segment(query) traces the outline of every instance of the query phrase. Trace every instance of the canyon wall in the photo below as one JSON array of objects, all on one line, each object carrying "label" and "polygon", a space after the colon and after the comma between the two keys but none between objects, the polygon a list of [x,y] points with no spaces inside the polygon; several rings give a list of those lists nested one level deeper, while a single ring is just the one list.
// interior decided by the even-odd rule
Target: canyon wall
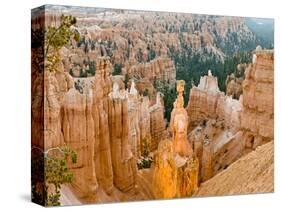
[{"label": "canyon wall", "polygon": [[231,75],[227,77],[226,84],[226,94],[229,96],[233,96],[233,98],[238,99],[239,99],[240,95],[243,93],[242,87],[242,83],[244,79],[242,78],[237,78],[233,75],[235,74],[231,74]]},{"label": "canyon wall", "polygon": [[217,115],[216,112],[218,100],[222,94],[219,90],[217,80],[217,78],[212,76],[210,72],[209,71],[210,75],[206,76],[200,78],[200,81],[198,86],[193,86],[190,91],[189,102],[187,108],[187,112],[189,117],[189,121],[191,125],[196,125],[203,120],[205,120],[211,118],[216,118]]},{"label": "canyon wall", "polygon": [[[33,129],[43,133],[32,133],[32,144],[44,146],[45,150],[51,149],[67,145],[77,152],[77,164],[69,164],[71,170],[74,174],[74,181],[72,185],[81,198],[88,198],[88,201],[95,201],[97,192],[103,189],[109,196],[116,188],[123,192],[129,192],[135,189],[136,185],[137,171],[136,159],[142,155],[144,142],[148,142],[151,151],[156,149],[159,141],[166,136],[164,112],[159,93],[155,104],[151,103],[149,99],[138,94],[133,81],[129,91],[125,89],[124,83],[111,76],[112,66],[107,58],[100,58],[96,65],[96,73],[94,77],[74,79],[66,72],[63,71],[63,64],[60,65],[61,69],[55,73],[47,72],[43,74],[36,73],[35,80],[33,85],[32,120]],[[44,99],[41,94],[44,93]]]},{"label": "canyon wall", "polygon": [[113,86],[113,91],[109,94],[110,98],[109,105],[109,129],[111,152],[112,164],[114,176],[114,185],[122,191],[127,191],[135,187],[136,179],[136,159],[134,158],[129,140],[129,134],[130,126],[128,106],[128,93],[124,90],[119,91],[119,86],[115,83]]},{"label": "canyon wall", "polygon": [[240,97],[243,93],[243,86],[242,86],[244,79],[245,75],[245,71],[248,65],[247,63],[242,63],[238,64],[235,70],[233,70],[234,72],[227,76],[226,83],[225,81],[226,89],[226,95],[231,96],[236,99],[239,99]]},{"label": "canyon wall", "polygon": [[128,93],[129,105],[130,129],[131,130],[129,134],[131,143],[133,144],[133,148],[136,156],[140,157],[144,152],[147,147],[147,151],[153,151],[157,149],[159,141],[167,137],[166,126],[166,122],[164,118],[164,107],[161,102],[161,98],[160,93],[157,93],[156,98],[156,102],[152,101],[146,96],[139,95],[139,93],[135,86],[136,86],[133,80],[130,89]]},{"label": "canyon wall", "polygon": [[231,163],[241,157],[244,151],[244,143],[240,142],[242,138],[243,134],[240,130],[241,126],[241,120],[242,106],[241,101],[233,99],[229,96],[227,96],[219,90],[217,78],[212,75],[211,71],[209,71],[207,76],[202,76],[197,87],[193,87],[190,92],[190,99],[186,109],[189,116],[190,127],[188,137],[191,143],[196,156],[198,156],[200,172],[199,181],[205,181],[218,173],[222,170],[227,168]]},{"label": "canyon wall", "polygon": [[156,81],[157,80],[173,85],[175,83],[176,73],[174,63],[171,59],[167,57],[168,58],[158,58],[154,59],[149,62],[145,63],[142,63],[130,66],[129,64],[126,64],[124,68],[123,69],[123,74],[128,74],[130,78],[142,79],[145,78],[152,82]]},{"label": "canyon wall", "polygon": [[219,91],[216,77],[213,76],[209,70],[208,76],[201,77],[199,85],[191,89],[190,94],[190,99],[187,107],[190,123],[189,135],[188,136],[191,142],[195,153],[199,159],[200,167],[200,180],[205,181],[225,169],[232,163],[239,158],[250,151],[254,150],[256,147],[273,139],[273,120],[274,116],[273,103],[273,86],[274,88],[273,77],[274,73],[273,52],[268,50],[263,50],[258,46],[253,57],[253,63],[248,65],[245,72],[245,79],[242,84],[243,86],[243,93],[238,100],[232,98]]},{"label": "canyon wall", "polygon": [[[116,116],[121,116],[120,111],[116,111],[109,113],[109,103],[114,104],[108,96],[112,88],[112,84],[109,76],[111,69],[110,65],[107,60],[101,59],[97,65],[97,71],[92,88],[86,91],[84,95],[80,94],[73,86],[72,78],[68,73],[61,71],[54,73],[44,72],[44,104],[40,103],[40,107],[36,108],[38,98],[34,99],[32,103],[34,109],[32,120],[36,129],[36,127],[37,115],[44,105],[43,121],[44,125],[44,136],[45,150],[58,147],[66,144],[76,151],[78,156],[76,165],[69,165],[74,174],[74,181],[73,186],[82,192],[84,196],[90,195],[94,196],[99,186],[103,188],[106,192],[110,193],[114,185],[121,190],[125,190],[134,183],[134,179],[131,177],[131,173],[122,174],[124,181],[119,179],[120,174],[114,172],[114,168],[122,161],[125,165],[129,166],[133,163],[129,160],[124,162],[121,152],[123,153],[128,146],[124,145],[119,148],[110,145],[110,132],[115,131],[109,124],[109,119]],[[41,85],[35,83],[34,93],[41,88]],[[116,157],[112,157],[112,152],[121,153]],[[36,144],[37,138],[33,137],[32,143]]]},{"label": "canyon wall", "polygon": [[150,119],[151,139],[151,151],[153,151],[157,149],[158,148],[158,144],[159,142],[167,137],[166,124],[166,122],[164,118],[164,107],[161,102],[161,100],[160,93],[157,93],[156,102],[155,104],[150,107],[149,108],[150,115]]},{"label": "canyon wall", "polygon": [[240,101],[233,99],[225,94],[219,90],[217,78],[213,76],[209,69],[208,75],[201,77],[198,86],[193,86],[190,92],[190,96],[188,105],[186,109],[189,117],[189,121],[192,126],[197,126],[201,122],[205,120],[212,119],[224,119],[226,127],[239,128],[240,126],[240,115],[242,108]]},{"label": "canyon wall", "polygon": [[253,57],[253,63],[249,65],[246,71],[245,75],[245,79],[243,83],[243,110],[241,118],[241,123],[242,127],[248,134],[247,147],[254,149],[257,146],[274,138],[274,55],[273,51],[269,50],[263,50],[258,46]]}]

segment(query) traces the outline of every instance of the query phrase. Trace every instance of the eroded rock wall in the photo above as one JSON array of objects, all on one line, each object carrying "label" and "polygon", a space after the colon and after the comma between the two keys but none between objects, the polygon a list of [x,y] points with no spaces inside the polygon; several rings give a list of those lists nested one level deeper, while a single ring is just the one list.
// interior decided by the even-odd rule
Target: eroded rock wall
[{"label": "eroded rock wall", "polygon": [[[45,150],[65,145],[69,146],[76,151],[78,156],[76,165],[69,165],[74,175],[73,187],[77,189],[82,196],[91,196],[94,198],[98,188],[104,189],[107,193],[111,193],[115,186],[122,191],[126,191],[134,187],[135,181],[135,176],[136,162],[133,158],[128,138],[129,133],[128,108],[128,104],[127,100],[109,96],[112,90],[112,84],[110,76],[112,68],[107,58],[101,58],[97,64],[97,71],[95,76],[92,83],[85,87],[82,94],[74,88],[72,79],[68,73],[61,71],[54,73],[47,72],[35,77],[35,82],[32,87],[34,96],[32,104],[32,119],[33,127],[32,141],[33,145],[38,144],[44,144]],[[39,92],[45,96],[35,95]],[[43,122],[44,128],[40,129]],[[36,129],[41,133],[37,134]]]},{"label": "eroded rock wall", "polygon": [[262,143],[274,139],[274,55],[273,51],[267,50],[262,50],[257,48],[253,57],[253,62],[246,70],[245,76],[246,75],[245,79],[243,83],[243,98],[242,127],[245,130],[250,133],[249,137],[252,137],[247,144],[249,147],[251,146],[255,148],[258,145]]},{"label": "eroded rock wall", "polygon": [[113,91],[110,93],[109,112],[109,124],[110,138],[111,150],[112,164],[114,176],[114,185],[122,191],[127,191],[135,187],[136,180],[136,160],[132,152],[131,146],[129,142],[129,127],[128,104],[128,100],[127,93],[118,90],[118,86],[115,84]]},{"label": "eroded rock wall", "polygon": [[210,70],[208,76],[202,76],[198,85],[199,86],[193,86],[190,91],[190,95],[189,102],[187,108],[186,107],[189,117],[189,121],[192,126],[197,126],[201,122],[205,120],[212,119],[222,119],[225,121],[225,125],[229,127],[240,128],[240,114],[242,110],[241,102],[226,95],[218,89],[218,82],[216,77],[212,76],[211,72]]},{"label": "eroded rock wall", "polygon": [[166,57],[161,58],[161,57],[150,61],[146,63],[142,63],[130,66],[128,63],[123,69],[124,74],[128,74],[130,78],[134,78],[141,79],[145,78],[153,82],[157,80],[171,84],[171,85],[175,83],[176,72],[174,63],[170,58]]},{"label": "eroded rock wall", "polygon": [[166,122],[164,118],[164,107],[161,102],[161,100],[160,93],[157,93],[156,103],[150,107],[149,106],[150,120],[151,140],[151,151],[153,151],[157,149],[160,141],[167,137],[166,126]]},{"label": "eroded rock wall", "polygon": [[[135,189],[137,173],[136,159],[140,157],[143,151],[144,142],[148,142],[149,146],[149,151],[153,151],[157,149],[159,141],[165,138],[166,134],[163,104],[162,106],[160,94],[157,95],[156,103],[150,101],[148,97],[144,97],[139,94],[133,81],[129,91],[124,89],[125,87],[122,81],[111,76],[112,67],[107,57],[101,57],[96,64],[96,73],[94,77],[74,79],[67,73],[63,71],[63,66],[59,72],[36,76],[33,90],[39,92],[45,92],[44,98],[40,95],[34,95],[33,104],[33,124],[38,131],[42,120],[46,130],[41,130],[42,134],[33,134],[33,140],[40,141],[39,137],[45,139],[40,143],[45,144],[46,149],[67,145],[77,152],[78,157],[76,164],[70,164],[69,166],[74,175],[73,187],[78,193],[81,198],[88,198],[89,202],[97,200],[96,194],[102,190],[110,195],[116,188],[124,193]],[[43,79],[44,89],[41,83]],[[41,110],[44,103],[44,111]]]},{"label": "eroded rock wall", "polygon": [[273,78],[274,72],[274,60],[273,51],[267,50],[263,50],[258,46],[253,57],[253,63],[248,66],[245,72],[245,79],[243,82],[243,95],[237,100],[220,92],[217,86],[217,80],[209,72],[208,76],[202,77],[198,86],[191,89],[190,96],[190,100],[187,109],[192,127],[188,136],[192,144],[195,154],[198,157],[200,166],[200,180],[204,181],[209,179],[223,170],[243,155],[255,149],[259,146],[273,139],[274,121],[274,107],[273,92],[274,82]]},{"label": "eroded rock wall", "polygon": [[199,85],[191,89],[189,103],[187,107],[187,111],[189,115],[191,128],[190,127],[188,137],[191,143],[196,156],[198,156],[200,173],[200,181],[206,181],[230,165],[234,161],[241,157],[244,151],[245,143],[243,139],[245,135],[241,131],[241,121],[242,105],[241,100],[237,100],[225,95],[224,93],[219,90],[218,85],[217,78],[212,75],[210,70],[207,76],[201,77]]}]

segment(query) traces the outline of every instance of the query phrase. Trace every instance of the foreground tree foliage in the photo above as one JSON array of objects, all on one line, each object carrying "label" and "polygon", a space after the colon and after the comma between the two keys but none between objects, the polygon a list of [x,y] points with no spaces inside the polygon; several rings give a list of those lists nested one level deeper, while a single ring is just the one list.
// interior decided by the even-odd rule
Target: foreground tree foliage
[{"label": "foreground tree foliage", "polygon": [[[46,151],[36,146],[32,146],[32,201],[45,206],[55,206],[60,205],[60,195],[61,185],[73,182],[73,173],[68,169],[68,164],[77,162],[77,154],[67,146],[51,148]],[[49,26],[45,28],[43,24],[40,28],[32,29],[31,33],[32,37],[32,71],[41,72],[45,71],[54,72],[59,71],[61,63],[60,52],[62,47],[68,45],[72,39],[77,41],[81,38],[79,34],[73,27],[76,23],[76,18],[72,16],[66,16],[62,15],[61,17],[59,26]]]},{"label": "foreground tree foliage", "polygon": [[61,15],[61,21],[59,26],[48,26],[47,29],[42,28],[36,29],[32,29],[31,33],[32,39],[32,45],[31,43],[33,49],[38,49],[35,56],[33,65],[38,65],[37,70],[41,72],[43,70],[47,71],[54,72],[58,70],[58,65],[61,60],[60,56],[59,51],[65,45],[69,44],[70,40],[73,39],[78,42],[80,39],[80,35],[77,31],[72,28],[76,23],[76,18],[73,16],[69,16]]},{"label": "foreground tree foliage", "polygon": [[75,151],[66,146],[59,148],[60,147],[50,149],[45,152],[41,152],[38,148],[37,154],[33,152],[32,163],[32,201],[47,206],[60,206],[60,199],[61,195],[60,190],[62,185],[66,183],[71,183],[73,180],[73,174],[69,170],[68,163],[77,163],[77,155]]},{"label": "foreground tree foliage", "polygon": [[145,169],[150,168],[153,161],[153,159],[151,155],[150,156],[151,141],[148,139],[146,138],[141,141],[142,147],[142,152],[141,156],[137,161],[137,168],[140,169]]}]

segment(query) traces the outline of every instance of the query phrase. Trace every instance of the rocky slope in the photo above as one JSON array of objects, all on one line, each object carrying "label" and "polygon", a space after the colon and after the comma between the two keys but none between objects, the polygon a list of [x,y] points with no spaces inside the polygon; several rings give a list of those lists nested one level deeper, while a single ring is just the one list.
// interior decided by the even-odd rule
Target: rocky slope
[{"label": "rocky slope", "polygon": [[202,184],[199,189],[194,196],[208,196],[248,194],[253,193],[265,193],[274,191],[274,146],[272,141],[259,147],[254,151],[236,161],[225,170],[217,175],[211,179]]}]

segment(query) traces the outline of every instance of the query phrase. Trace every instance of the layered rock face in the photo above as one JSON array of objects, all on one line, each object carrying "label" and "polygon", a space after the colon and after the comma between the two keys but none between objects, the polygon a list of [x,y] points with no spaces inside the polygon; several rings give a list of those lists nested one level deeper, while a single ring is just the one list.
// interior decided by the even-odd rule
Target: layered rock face
[{"label": "layered rock face", "polygon": [[[96,167],[94,159],[95,153],[94,151],[95,147],[96,136],[95,131],[96,119],[93,115],[93,100],[85,96],[80,94],[75,88],[71,88],[65,95],[64,101],[61,107],[61,121],[62,125],[61,130],[63,135],[64,143],[72,148],[78,155],[76,164],[70,166],[74,175],[74,180],[73,185],[80,191],[85,195],[91,195],[95,194],[96,190],[98,189],[98,185],[96,173]],[[45,141],[48,143],[48,140]]]},{"label": "layered rock face", "polygon": [[239,99],[240,95],[243,93],[242,86],[243,78],[237,78],[233,75],[235,74],[230,74],[232,75],[228,76],[226,84],[227,88],[226,86],[226,94],[229,96],[233,96],[233,98],[238,99]]},{"label": "layered rock face", "polygon": [[[65,139],[65,143],[77,151],[78,158],[78,162],[73,168],[73,172],[77,174],[74,183],[82,192],[85,196],[95,194],[99,186],[108,193],[112,191],[114,184],[113,162],[111,157],[110,134],[108,133],[110,129],[109,124],[109,100],[108,95],[112,88],[112,83],[110,79],[111,66],[107,59],[101,58],[97,64],[97,73],[93,80],[93,87],[85,87],[82,95],[77,90],[73,89],[66,93],[65,101],[62,107],[62,112],[63,132]],[[90,173],[91,177],[81,175],[80,173],[83,173],[83,167],[86,173]],[[92,186],[86,181],[87,177],[94,182]]]},{"label": "layered rock face", "polygon": [[258,146],[267,142],[273,139],[273,121],[274,117],[273,102],[273,76],[274,72],[273,61],[273,52],[268,50],[262,50],[258,47],[253,58],[253,63],[248,66],[245,73],[245,79],[243,82],[243,95],[241,95],[239,100],[235,100],[219,91],[217,85],[216,79],[210,74],[202,78],[198,87],[192,87],[190,94],[190,100],[187,109],[190,118],[191,126],[195,126],[188,135],[188,137],[199,160],[200,164],[200,180],[205,181],[225,169],[232,163],[245,154],[253,150]]},{"label": "layered rock face", "polygon": [[164,108],[161,102],[161,97],[159,92],[156,96],[156,101],[153,105],[153,101],[150,101],[148,97],[139,95],[139,93],[135,86],[134,80],[131,84],[130,90],[128,93],[129,113],[130,125],[130,129],[129,136],[132,146],[133,151],[137,157],[139,157],[144,154],[145,148],[150,148],[147,150],[152,151],[156,150],[159,142],[167,136],[166,127],[166,122],[164,118]]},{"label": "layered rock face", "polygon": [[[110,76],[112,68],[108,60],[101,59],[97,64],[96,74],[93,80],[93,85],[89,90],[85,89],[85,95],[80,95],[76,90],[76,94],[89,101],[89,106],[80,112],[78,110],[72,111],[67,101],[64,107],[64,111],[69,113],[69,116],[65,115],[65,120],[70,120],[68,125],[72,125],[72,128],[68,126],[68,131],[79,137],[77,145],[83,145],[83,141],[84,139],[89,146],[83,147],[92,151],[91,155],[86,155],[81,152],[79,155],[85,158],[86,161],[94,160],[91,168],[93,169],[97,179],[98,185],[104,189],[107,193],[111,193],[114,186],[122,191],[127,191],[134,188],[135,182],[136,163],[131,152],[131,147],[128,141],[129,129],[128,106],[128,99],[126,95],[120,91],[117,84],[114,84],[112,91],[112,82]],[[83,123],[83,121],[76,120],[79,118],[80,113],[84,120],[85,125],[78,125],[83,128],[77,130],[76,123]],[[77,101],[77,98],[70,96],[69,101]],[[79,101],[74,104],[81,107],[82,105]],[[89,137],[85,139],[82,137],[88,135]],[[71,144],[66,138],[66,142]],[[82,182],[84,179],[80,176]]]},{"label": "layered rock face", "polygon": [[273,51],[267,50],[262,50],[258,46],[253,57],[253,62],[246,70],[246,75],[245,79],[243,83],[243,110],[241,118],[241,124],[243,129],[249,132],[249,140],[248,138],[247,146],[255,148],[256,146],[261,144],[274,138],[274,55]]},{"label": "layered rock face", "polygon": [[156,80],[169,83],[170,84],[174,84],[175,82],[176,73],[175,68],[173,61],[169,58],[157,58],[147,63],[143,63],[131,66],[129,64],[124,66],[123,70],[123,74],[128,74],[130,78],[134,78],[139,79],[147,78],[149,81],[153,82]]},{"label": "layered rock face", "polygon": [[[127,98],[116,94],[116,91],[112,91],[112,84],[110,76],[112,67],[107,59],[101,58],[97,64],[97,71],[93,81],[92,87],[85,87],[83,95],[74,88],[72,79],[67,72],[45,73],[37,76],[33,85],[33,90],[34,96],[32,104],[33,111],[32,122],[34,129],[38,129],[39,134],[33,132],[32,139],[32,144],[44,143],[44,149],[47,150],[51,148],[59,147],[65,144],[69,146],[76,151],[78,156],[76,165],[69,165],[74,174],[74,179],[73,186],[80,192],[82,196],[91,196],[93,201],[98,188],[104,189],[109,195],[115,187],[123,191],[133,189],[136,181],[136,162],[133,157],[128,139],[129,131],[128,106]],[[42,80],[44,80],[44,98],[36,94],[42,92]],[[41,120],[44,124],[44,130],[39,130]]]},{"label": "layered rock face", "polygon": [[[156,117],[152,116],[150,108],[153,107],[157,107],[157,105],[150,106],[151,103],[148,97],[140,96],[138,90],[136,89],[134,81],[132,81],[130,89],[128,94],[129,100],[129,111],[130,125],[130,129],[129,138],[132,144],[132,148],[135,156],[139,157],[144,154],[145,148],[150,148],[146,150],[152,150],[151,141],[152,143],[152,137],[154,130],[151,126],[152,122],[156,121]],[[161,120],[160,126],[165,124],[164,120]],[[164,114],[159,114],[162,115]]]},{"label": "layered rock face", "polygon": [[[37,70],[32,72],[32,77],[33,81],[32,86],[32,127],[40,133],[32,133],[32,144],[38,146],[39,146],[43,149],[47,149],[54,146],[62,145],[64,141],[61,131],[60,109],[61,105],[64,100],[64,96],[67,91],[74,86],[70,75],[66,73],[62,72],[62,67],[60,63],[57,68],[59,72],[55,73],[47,73],[41,72]],[[49,142],[45,144],[44,140],[48,140]]]},{"label": "layered rock face", "polygon": [[[135,189],[137,174],[136,158],[141,156],[144,142],[150,142],[150,152],[156,149],[159,141],[166,136],[163,104],[162,106],[160,94],[158,94],[156,103],[152,105],[148,98],[139,95],[134,82],[131,83],[130,91],[125,90],[123,82],[111,76],[112,67],[108,59],[101,58],[96,65],[96,74],[94,78],[79,79],[79,86],[77,85],[78,79],[75,79],[75,88],[66,89],[60,106],[58,120],[61,125],[61,129],[60,133],[64,143],[68,145],[76,151],[78,156],[78,160],[77,164],[70,166],[76,178],[72,185],[86,197],[91,197],[87,201],[95,201],[97,192],[102,188],[109,196],[116,188],[123,192],[128,192]],[[62,81],[59,82],[63,85]]]},{"label": "layered rock face", "polygon": [[136,157],[140,157],[142,154],[142,141],[146,139],[150,142],[150,115],[148,110],[149,106],[149,99],[147,98],[143,99],[143,101],[140,100],[138,93],[137,89],[136,91],[134,80],[131,84],[130,90],[128,94],[129,100],[128,108],[129,110],[129,119],[130,127],[129,140],[132,146],[132,150],[134,154]]},{"label": "layered rock face", "polygon": [[[137,155],[139,156],[142,155],[144,151],[143,146],[144,143],[150,144],[150,148],[152,149],[151,145],[152,133],[151,123],[156,121],[158,119],[151,117],[151,113],[149,109],[150,105],[150,102],[148,97],[143,97],[140,108],[140,119],[138,122],[140,130],[140,143],[138,147],[138,152],[141,153]],[[164,123],[165,122],[161,123],[164,124]],[[162,115],[163,117],[163,114]]]},{"label": "layered rock face", "polygon": [[154,186],[154,193],[157,198],[167,198],[182,197],[191,196],[198,187],[198,183],[199,165],[198,159],[193,155],[193,151],[187,139],[187,130],[188,118],[187,113],[183,107],[183,101],[184,81],[177,81],[177,88],[178,96],[174,104],[174,108],[172,112],[171,119],[171,128],[173,135],[173,141],[168,140],[164,140],[159,143],[158,149],[156,153],[155,160],[155,165],[153,182]]},{"label": "layered rock face", "polygon": [[212,76],[205,76],[200,78],[200,82],[198,86],[197,87],[193,86],[190,92],[189,102],[187,107],[187,111],[189,116],[189,120],[191,124],[197,125],[199,122],[208,118],[215,118],[217,105],[218,100],[222,94],[219,90],[217,82],[217,78],[216,78]]},{"label": "layered rock face", "polygon": [[242,84],[244,80],[245,70],[247,68],[248,64],[244,63],[240,64],[238,64],[236,69],[235,72],[227,76],[226,83],[226,94],[229,96],[231,96],[236,99],[239,99],[240,97],[243,93],[243,88]]},{"label": "layered rock face", "polygon": [[[131,86],[129,91],[125,89],[123,82],[117,77],[113,78],[110,74],[112,69],[108,59],[101,58],[97,64],[96,74],[94,78],[79,79],[82,91],[78,87],[69,89],[64,96],[64,100],[61,111],[62,121],[62,133],[64,137],[64,142],[74,149],[78,155],[78,163],[71,167],[76,179],[73,184],[76,190],[80,191],[88,202],[99,201],[101,196],[112,195],[116,201],[125,194],[124,200],[127,199],[125,193],[136,190],[137,174],[136,158],[141,156],[144,141],[149,142],[164,138],[165,132],[165,124],[160,94],[158,94],[156,104],[152,104],[147,97],[141,97],[135,87],[135,83],[131,81]],[[134,198],[143,199],[147,198],[141,194]],[[150,150],[158,146],[158,140]],[[158,128],[151,124],[157,122]],[[107,194],[101,194],[103,190]],[[125,192],[121,195],[120,191]]]},{"label": "layered rock face", "polygon": [[[59,151],[55,148],[67,145],[74,149],[79,155],[77,164],[69,166],[73,171],[75,178],[74,186],[76,186],[84,192],[93,194],[97,187],[95,168],[93,160],[89,160],[89,158],[93,158],[94,130],[88,131],[87,127],[93,128],[93,121],[90,116],[85,115],[90,109],[90,103],[73,88],[73,83],[68,73],[64,72],[53,73],[45,72],[35,77],[35,82],[40,82],[44,77],[44,82],[41,84],[33,83],[33,94],[35,94],[32,103],[32,125],[33,129],[32,138],[32,146],[38,146],[38,142],[40,147],[49,154],[55,154]],[[44,84],[44,98],[37,96],[37,92],[41,93],[40,89]],[[38,129],[43,126],[44,128]]]},{"label": "layered rock face", "polygon": [[164,118],[164,107],[161,102],[161,100],[160,93],[157,93],[156,102],[156,103],[149,108],[150,116],[150,120],[151,140],[151,151],[153,151],[157,149],[158,145],[159,142],[167,137],[166,126],[166,122]]},{"label": "layered rock face", "polygon": [[111,155],[113,168],[114,178],[114,185],[122,191],[126,191],[134,188],[136,177],[136,161],[133,155],[129,141],[129,127],[128,102],[128,98],[127,94],[125,90],[120,91],[118,85],[114,83],[112,93],[110,93],[109,110],[109,127],[110,133]]},{"label": "layered rock face", "polygon": [[199,86],[195,87],[194,85],[190,91],[190,99],[187,108],[187,112],[189,116],[189,120],[191,125],[196,126],[201,122],[208,119],[224,119],[228,127],[240,128],[240,115],[242,108],[240,101],[236,100],[224,95],[224,93],[219,90],[217,78],[213,76],[210,70],[209,71],[208,76],[204,76],[200,78]]},{"label": "layered rock face", "polygon": [[210,70],[208,75],[201,78],[198,86],[191,89],[189,103],[187,107],[187,111],[189,115],[191,128],[188,137],[191,143],[196,156],[198,157],[200,165],[200,181],[204,181],[210,178],[229,166],[234,161],[243,155],[244,149],[244,142],[240,142],[245,134],[240,131],[241,125],[241,120],[242,106],[241,101],[236,100],[224,95],[224,93],[219,91],[217,78],[212,75]]}]

